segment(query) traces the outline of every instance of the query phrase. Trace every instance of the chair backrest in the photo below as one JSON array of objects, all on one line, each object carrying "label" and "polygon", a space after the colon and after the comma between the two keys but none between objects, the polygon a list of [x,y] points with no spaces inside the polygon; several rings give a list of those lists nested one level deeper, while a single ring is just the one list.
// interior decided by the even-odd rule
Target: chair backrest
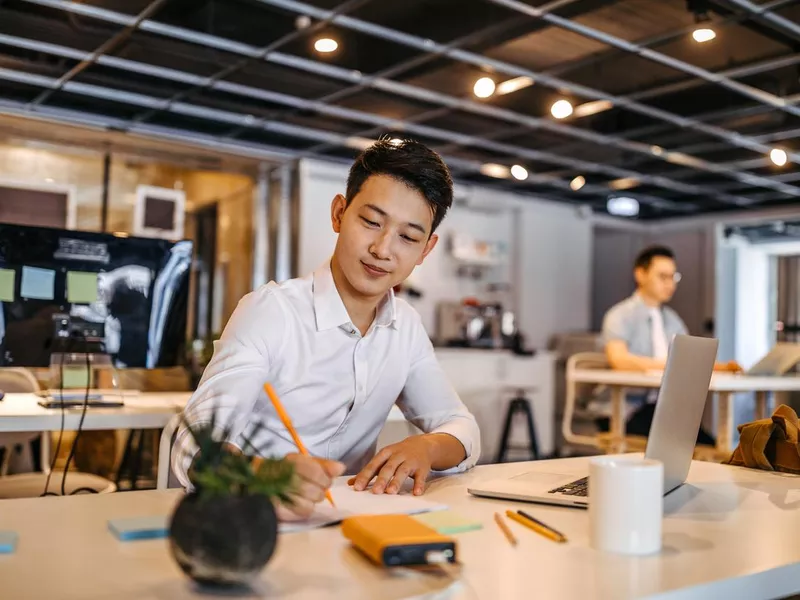
[{"label": "chair backrest", "polygon": [[120,386],[124,389],[131,389],[143,392],[165,392],[188,391],[192,390],[189,374],[183,366],[151,369],[129,368],[118,370]]},{"label": "chair backrest", "polygon": [[171,451],[174,440],[181,423],[182,413],[179,413],[172,417],[162,432],[159,446],[157,476],[157,489],[162,490],[171,487],[177,487],[169,484],[176,482],[171,470]]},{"label": "chair backrest", "polygon": [[38,382],[34,376],[28,369],[22,368],[0,368],[0,390],[6,393],[34,393],[40,390]]},{"label": "chair backrest", "polygon": [[581,352],[572,355],[568,358],[565,371],[566,387],[565,407],[562,424],[562,434],[569,443],[596,445],[597,440],[593,437],[575,434],[572,429],[575,410],[578,399],[589,396],[596,386],[592,384],[580,384],[573,381],[573,375],[576,370],[583,369],[608,369],[610,366],[604,353],[594,352]]},{"label": "chair backrest", "polygon": [[568,371],[573,371],[577,369],[606,369],[611,368],[604,352],[580,352],[572,355],[568,358],[567,365]]},{"label": "chair backrest", "polygon": [[[40,387],[34,375],[28,370],[24,368],[0,368],[0,389],[5,393],[33,393],[39,391]],[[20,433],[8,433],[0,434],[0,448],[6,448],[0,467],[0,477],[5,477],[9,471],[13,454],[12,449],[19,444],[24,444],[41,436],[41,432],[22,432]]]}]

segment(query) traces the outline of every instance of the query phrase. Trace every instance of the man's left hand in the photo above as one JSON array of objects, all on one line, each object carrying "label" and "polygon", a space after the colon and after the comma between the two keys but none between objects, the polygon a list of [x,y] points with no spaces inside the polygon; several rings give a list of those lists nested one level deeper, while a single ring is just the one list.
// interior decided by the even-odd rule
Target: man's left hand
[{"label": "man's left hand", "polygon": [[397,494],[408,477],[413,477],[414,481],[413,495],[420,495],[424,493],[426,479],[431,471],[433,456],[432,440],[426,435],[416,435],[408,438],[401,442],[385,447],[361,470],[359,474],[348,481],[357,491],[364,491],[371,481],[375,479],[371,491],[375,494],[385,493],[390,494]]}]

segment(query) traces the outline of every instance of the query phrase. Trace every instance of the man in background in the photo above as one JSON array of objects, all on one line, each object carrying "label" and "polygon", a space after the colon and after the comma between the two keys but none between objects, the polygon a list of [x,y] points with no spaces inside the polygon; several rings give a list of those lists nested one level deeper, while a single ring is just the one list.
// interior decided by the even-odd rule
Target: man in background
[{"label": "man in background", "polygon": [[[634,264],[634,276],[637,288],[633,295],[609,309],[604,318],[602,332],[605,353],[611,367],[618,370],[635,371],[664,370],[669,347],[675,335],[687,334],[687,327],[678,314],[666,304],[672,299],[681,278],[672,249],[662,246],[651,246],[640,252]],[[648,436],[654,413],[656,393],[628,397],[629,415],[626,429],[629,434]],[[717,363],[714,370],[735,372],[742,370],[734,360],[728,363]],[[701,428],[698,437],[698,443],[713,445],[714,439]],[[609,419],[603,418],[596,422],[602,431],[609,431]]]}]

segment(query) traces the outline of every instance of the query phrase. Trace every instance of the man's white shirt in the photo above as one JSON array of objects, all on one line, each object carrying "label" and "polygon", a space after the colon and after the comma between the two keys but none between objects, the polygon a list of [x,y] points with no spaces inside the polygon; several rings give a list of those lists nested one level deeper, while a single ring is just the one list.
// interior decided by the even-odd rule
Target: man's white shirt
[{"label": "man's white shirt", "polygon": [[[480,455],[480,433],[475,419],[461,401],[437,361],[433,347],[417,312],[390,290],[377,309],[375,320],[365,336],[353,325],[334,283],[328,262],[311,275],[279,284],[272,282],[242,298],[215,347],[214,355],[185,410],[189,424],[209,423],[212,412],[217,411],[216,424],[220,431],[228,424],[233,430],[228,442],[242,449],[256,422],[265,425],[252,440],[260,456],[281,456],[298,450],[277,415],[263,389],[264,382],[271,383],[310,453],[317,457],[343,461],[351,474],[359,471],[374,455],[377,438],[395,402],[408,420],[426,433],[448,433],[460,441],[466,450],[466,459],[452,471],[462,471],[474,466]],[[181,426],[173,446],[172,467],[180,482],[188,488],[187,470],[197,449],[187,429]]]}]

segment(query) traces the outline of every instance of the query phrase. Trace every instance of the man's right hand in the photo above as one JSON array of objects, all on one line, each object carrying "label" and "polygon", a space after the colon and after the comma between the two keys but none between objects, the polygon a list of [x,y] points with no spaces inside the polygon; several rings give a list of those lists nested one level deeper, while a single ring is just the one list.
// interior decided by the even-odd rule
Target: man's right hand
[{"label": "man's right hand", "polygon": [[276,512],[280,521],[297,521],[307,519],[313,512],[316,504],[325,500],[325,493],[331,486],[334,479],[344,473],[345,465],[339,462],[316,458],[300,454],[294,453],[284,457],[293,463],[295,471],[295,482],[294,491],[291,495],[292,504],[275,503]]}]

